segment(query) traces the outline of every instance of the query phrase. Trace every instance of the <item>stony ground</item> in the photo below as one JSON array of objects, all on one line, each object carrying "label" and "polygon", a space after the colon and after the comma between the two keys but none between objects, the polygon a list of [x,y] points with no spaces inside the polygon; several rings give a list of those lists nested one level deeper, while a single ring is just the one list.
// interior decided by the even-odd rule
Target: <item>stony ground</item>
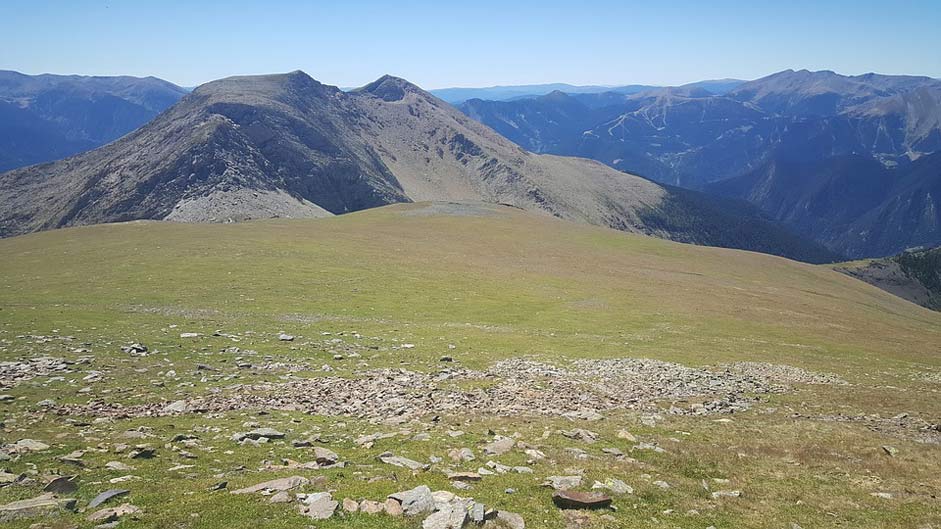
[{"label": "stony ground", "polygon": [[[828,270],[750,254],[691,247],[588,230],[569,233],[564,222],[519,217],[406,215],[389,224],[380,212],[378,217],[354,216],[304,223],[201,227],[132,225],[57,232],[0,243],[0,340],[0,519],[4,528],[338,528],[520,527],[561,529],[654,527],[691,529],[852,527],[928,529],[941,526],[941,414],[936,403],[941,387],[941,322],[937,315]],[[445,245],[461,237],[461,252]]]},{"label": "stony ground", "polygon": [[[860,457],[887,461],[905,456],[897,446],[941,443],[941,423],[902,414],[891,418],[826,414],[795,407],[792,399],[818,386],[837,393],[854,389],[839,375],[762,362],[739,362],[698,367],[642,358],[558,359],[515,358],[498,361],[482,369],[466,368],[453,344],[436,360],[408,360],[416,345],[345,330],[306,336],[264,331],[199,333],[168,325],[160,347],[140,341],[104,342],[79,336],[3,334],[0,382],[4,412],[1,485],[0,517],[12,527],[31,526],[54,513],[50,527],[182,524],[203,526],[201,504],[219,502],[281,520],[272,526],[318,523],[334,525],[452,527],[628,526],[621,514],[643,512],[652,524],[723,527],[730,506],[762,495],[752,476],[737,475],[716,462],[691,462],[691,446],[739,423],[773,425],[799,420],[812,429],[856,422],[887,437]],[[919,491],[887,485],[870,475],[857,492],[876,506],[935,500],[938,492],[932,485]],[[187,481],[181,492],[194,506],[186,519],[162,509],[154,494],[164,482]],[[395,352],[399,367],[373,367]],[[284,354],[263,354],[248,347],[258,343]],[[791,524],[808,524],[796,513]],[[694,465],[677,473],[674,465]],[[735,458],[754,457],[737,451]]]}]

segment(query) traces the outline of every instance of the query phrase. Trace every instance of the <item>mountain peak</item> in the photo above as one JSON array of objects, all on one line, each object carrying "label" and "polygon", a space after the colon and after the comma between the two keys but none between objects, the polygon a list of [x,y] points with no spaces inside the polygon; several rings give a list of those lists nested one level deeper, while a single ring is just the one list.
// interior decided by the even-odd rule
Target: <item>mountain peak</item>
[{"label": "mountain peak", "polygon": [[301,70],[296,70],[285,73],[233,76],[209,82],[197,87],[192,93],[199,95],[228,95],[239,94],[246,95],[250,94],[269,97],[279,94],[320,94],[339,90],[337,88],[320,83]]},{"label": "mountain peak", "polygon": [[397,101],[403,99],[407,93],[425,94],[424,90],[404,79],[387,74],[374,81],[356,90],[353,92],[365,93],[369,93],[386,101]]}]

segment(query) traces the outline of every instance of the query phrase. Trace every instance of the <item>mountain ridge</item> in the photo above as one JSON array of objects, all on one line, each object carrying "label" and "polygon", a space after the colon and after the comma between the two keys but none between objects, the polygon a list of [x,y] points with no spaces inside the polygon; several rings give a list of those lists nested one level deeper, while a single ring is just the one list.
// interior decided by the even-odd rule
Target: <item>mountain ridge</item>
[{"label": "mountain ridge", "polygon": [[153,77],[142,78],[127,76],[66,76],[47,74],[32,76],[13,71],[0,70],[0,171],[56,160],[104,145],[145,124],[186,94],[186,90],[166,81]]},{"label": "mountain ridge", "polygon": [[[514,101],[469,100],[460,106],[462,111],[533,151],[593,158],[619,170],[642,175],[662,183],[750,200],[776,221],[852,257],[891,255],[913,244],[941,244],[941,230],[932,212],[941,206],[927,174],[921,178],[922,185],[905,200],[898,185],[879,186],[883,194],[868,201],[873,211],[856,211],[854,219],[841,218],[851,205],[840,205],[843,190],[855,197],[866,192],[862,179],[854,185],[851,164],[841,164],[846,171],[839,185],[828,177],[847,157],[862,156],[879,166],[859,174],[881,173],[885,178],[904,179],[918,161],[941,150],[941,81],[929,77],[868,74],[846,77],[830,71],[785,70],[758,80],[745,82],[719,97],[693,87],[658,88],[635,94],[568,94]],[[812,194],[817,205],[832,204],[833,212],[822,216],[803,208]],[[776,191],[761,191],[774,175]],[[809,173],[821,175],[820,183],[806,178]],[[811,220],[832,217],[818,226]]]},{"label": "mountain ridge", "polygon": [[[0,232],[6,235],[72,225],[146,218],[192,221],[234,221],[276,216],[321,216],[416,200],[501,202],[571,220],[695,243],[712,244],[717,236],[709,231],[697,231],[695,223],[670,221],[678,205],[692,200],[643,178],[615,171],[592,160],[531,154],[409,82],[389,75],[350,93],[319,82],[300,71],[283,74],[231,77],[202,85],[144,127],[105,147],[68,159],[0,175]],[[835,259],[834,255],[792,236],[752,211],[739,210],[729,219],[750,232],[746,248],[774,253],[778,244],[788,249],[786,255],[817,261]],[[695,206],[700,215],[729,216],[729,212],[706,201]],[[671,199],[669,209],[659,209],[666,197]]]}]

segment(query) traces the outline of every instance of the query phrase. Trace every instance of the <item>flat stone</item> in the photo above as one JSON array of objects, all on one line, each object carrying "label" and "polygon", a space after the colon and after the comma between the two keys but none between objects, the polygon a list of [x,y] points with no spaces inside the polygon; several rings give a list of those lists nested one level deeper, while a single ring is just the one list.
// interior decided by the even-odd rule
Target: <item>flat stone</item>
[{"label": "flat stone", "polygon": [[281,341],[287,341],[289,342],[294,340],[296,338],[292,335],[291,335],[284,333],[280,333],[277,338]]},{"label": "flat stone", "polygon": [[577,475],[571,476],[549,476],[542,485],[548,486],[556,490],[565,490],[577,488],[582,484],[582,477]]},{"label": "flat stone", "polygon": [[333,500],[332,495],[328,492],[321,492],[308,495],[303,501],[303,514],[315,520],[322,520],[329,519],[334,513],[339,505],[337,501]]},{"label": "flat stone", "polygon": [[0,505],[0,522],[6,522],[24,518],[50,514],[62,511],[74,511],[77,501],[73,498],[57,498],[51,493],[45,493],[37,497],[30,499],[15,501],[4,505]]},{"label": "flat stone", "polygon": [[582,492],[567,490],[558,490],[553,495],[553,501],[560,509],[593,509],[606,508],[611,505],[612,499],[608,496],[604,494],[596,492]]},{"label": "flat stone", "polygon": [[345,512],[354,513],[359,510],[359,503],[349,498],[344,498],[341,503],[342,507]]},{"label": "flat stone", "polygon": [[463,503],[457,502],[441,505],[438,510],[427,517],[422,524],[422,529],[461,529],[467,521],[468,513],[466,506]]},{"label": "flat stone", "polygon": [[452,481],[467,482],[472,482],[481,481],[482,477],[481,475],[476,473],[470,472],[455,472],[447,474],[447,479]]},{"label": "flat stone", "polygon": [[243,441],[245,439],[257,440],[262,438],[271,439],[284,439],[285,434],[272,428],[265,427],[255,429],[248,432],[237,433],[232,436],[232,440],[239,442]]},{"label": "flat stone", "polygon": [[617,432],[617,437],[621,439],[627,440],[631,442],[636,442],[637,438],[630,432],[626,430],[621,430]]},{"label": "flat stone", "polygon": [[894,457],[899,453],[898,449],[892,446],[886,445],[884,445],[880,448],[888,455],[892,457]]},{"label": "flat stone", "polygon": [[498,437],[496,440],[484,446],[484,452],[489,455],[493,455],[497,456],[502,455],[510,451],[515,445],[515,440],[507,437]]},{"label": "flat stone", "polygon": [[115,521],[125,516],[133,514],[137,514],[141,512],[140,508],[128,503],[112,508],[102,509],[91,514],[86,517],[86,520],[95,523],[106,523]]},{"label": "flat stone", "polygon": [[310,480],[301,476],[292,476],[264,482],[248,487],[231,491],[231,494],[241,494],[256,493],[264,491],[281,491],[290,490],[310,483]]},{"label": "flat stone", "polygon": [[187,409],[187,405],[186,401],[182,400],[178,400],[169,404],[163,408],[163,413],[184,413]]},{"label": "flat stone", "polygon": [[390,495],[389,498],[399,502],[405,515],[410,516],[414,516],[435,510],[435,500],[428,486],[423,485],[413,489],[396,493]]},{"label": "flat stone", "polygon": [[280,491],[269,497],[269,503],[290,503],[293,499],[292,495],[286,491]]},{"label": "flat stone", "polygon": [[568,438],[590,443],[594,443],[598,438],[598,434],[589,430],[578,428],[566,431],[561,431],[562,435]]},{"label": "flat stone", "polygon": [[18,451],[22,451],[35,452],[47,450],[50,446],[42,442],[31,439],[22,439],[13,444],[13,447]]},{"label": "flat stone", "polygon": [[336,464],[339,460],[338,454],[326,448],[320,447],[314,447],[314,453],[315,459],[318,464],[324,466]]},{"label": "flat stone", "polygon": [[464,447],[459,449],[456,448],[452,449],[448,452],[448,457],[454,461],[459,462],[463,462],[475,460],[475,456],[472,451],[468,448]]},{"label": "flat stone", "polygon": [[91,509],[96,507],[114,498],[123,496],[128,494],[131,492],[126,489],[109,489],[99,494],[88,504],[88,508]]},{"label": "flat stone", "polygon": [[609,478],[602,483],[597,481],[592,485],[592,489],[605,489],[618,494],[633,494],[634,491],[632,487],[623,482],[622,480]]},{"label": "flat stone", "polygon": [[737,498],[741,496],[742,492],[737,490],[733,490],[729,491],[725,490],[716,491],[711,493],[711,497],[714,499],[727,498]]},{"label": "flat stone", "polygon": [[418,462],[401,456],[396,456],[386,453],[379,456],[379,460],[384,463],[405,468],[412,470],[421,470],[427,468],[427,465]]},{"label": "flat stone", "polygon": [[17,482],[21,477],[21,475],[11,473],[4,471],[0,471],[0,486],[7,485]]},{"label": "flat stone", "polygon": [[60,476],[51,480],[43,489],[44,492],[49,492],[61,495],[65,495],[73,493],[78,489],[77,476]]}]

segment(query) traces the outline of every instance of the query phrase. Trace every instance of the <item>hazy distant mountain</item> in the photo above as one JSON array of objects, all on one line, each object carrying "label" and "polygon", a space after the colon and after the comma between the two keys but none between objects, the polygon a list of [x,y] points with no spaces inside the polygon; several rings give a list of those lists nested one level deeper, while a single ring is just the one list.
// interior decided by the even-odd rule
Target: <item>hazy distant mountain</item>
[{"label": "hazy distant mountain", "polygon": [[187,92],[183,89],[157,78],[64,76],[46,74],[31,76],[9,71],[0,71],[0,171],[57,159],[95,148],[118,138],[139,127],[176,102]]},{"label": "hazy distant mountain", "polygon": [[853,107],[873,100],[897,95],[927,86],[937,89],[941,86],[941,81],[926,77],[881,75],[872,73],[858,76],[844,76],[830,71],[786,70],[769,76],[742,84],[727,94],[730,98],[751,103],[764,110],[772,113],[793,116],[819,117],[836,115]]},{"label": "hazy distant mountain", "polygon": [[646,85],[630,85],[617,87],[592,85],[580,86],[561,83],[553,83],[549,84],[500,86],[477,88],[448,88],[429,90],[433,95],[449,103],[458,104],[470,99],[481,99],[501,101],[540,96],[557,91],[573,94],[580,93],[600,93],[609,92],[627,94],[641,92],[655,87]]},{"label": "hazy distant mountain", "polygon": [[[923,207],[930,208],[936,195],[924,195],[925,203],[882,205],[892,210],[891,220],[905,225],[911,233],[897,237],[879,236],[861,226],[870,210],[890,198],[916,159],[941,150],[941,81],[925,77],[876,75],[843,76],[830,72],[787,71],[737,85],[724,95],[715,95],[702,86],[654,89],[635,94],[555,94],[515,101],[469,100],[460,106],[461,110],[532,151],[591,157],[620,170],[645,175],[657,181],[697,189],[705,188],[748,199],[776,218],[841,252],[856,256],[894,254],[916,239],[921,244],[941,239],[927,209],[917,226],[901,219]],[[885,185],[877,186],[866,178],[886,179]],[[761,187],[773,181],[772,188]]]},{"label": "hazy distant mountain", "polygon": [[57,162],[0,174],[0,234],[9,235],[64,226],[147,218],[189,221],[223,221],[280,216],[305,217],[335,214],[397,202],[433,200],[500,202],[573,220],[685,241],[751,249],[817,261],[831,259],[834,254],[781,230],[744,202],[716,200],[698,193],[668,188],[590,160],[529,153],[440,100],[403,80],[387,76],[350,93],[319,83],[300,71],[288,74],[229,78],[203,85],[142,128],[104,147]]},{"label": "hazy distant mountain", "polygon": [[[562,92],[568,94],[598,94],[605,93],[630,95],[662,87],[654,85],[642,85],[638,84],[617,86],[585,85],[573,85],[562,83],[551,83],[549,84],[497,86],[477,88],[448,88],[429,90],[434,96],[453,104],[459,104],[472,99],[478,99],[494,101],[505,101],[537,97],[549,94],[553,92]],[[715,95],[722,95],[746,82],[735,79],[717,79],[694,82],[683,86],[685,88],[701,88]]]}]

